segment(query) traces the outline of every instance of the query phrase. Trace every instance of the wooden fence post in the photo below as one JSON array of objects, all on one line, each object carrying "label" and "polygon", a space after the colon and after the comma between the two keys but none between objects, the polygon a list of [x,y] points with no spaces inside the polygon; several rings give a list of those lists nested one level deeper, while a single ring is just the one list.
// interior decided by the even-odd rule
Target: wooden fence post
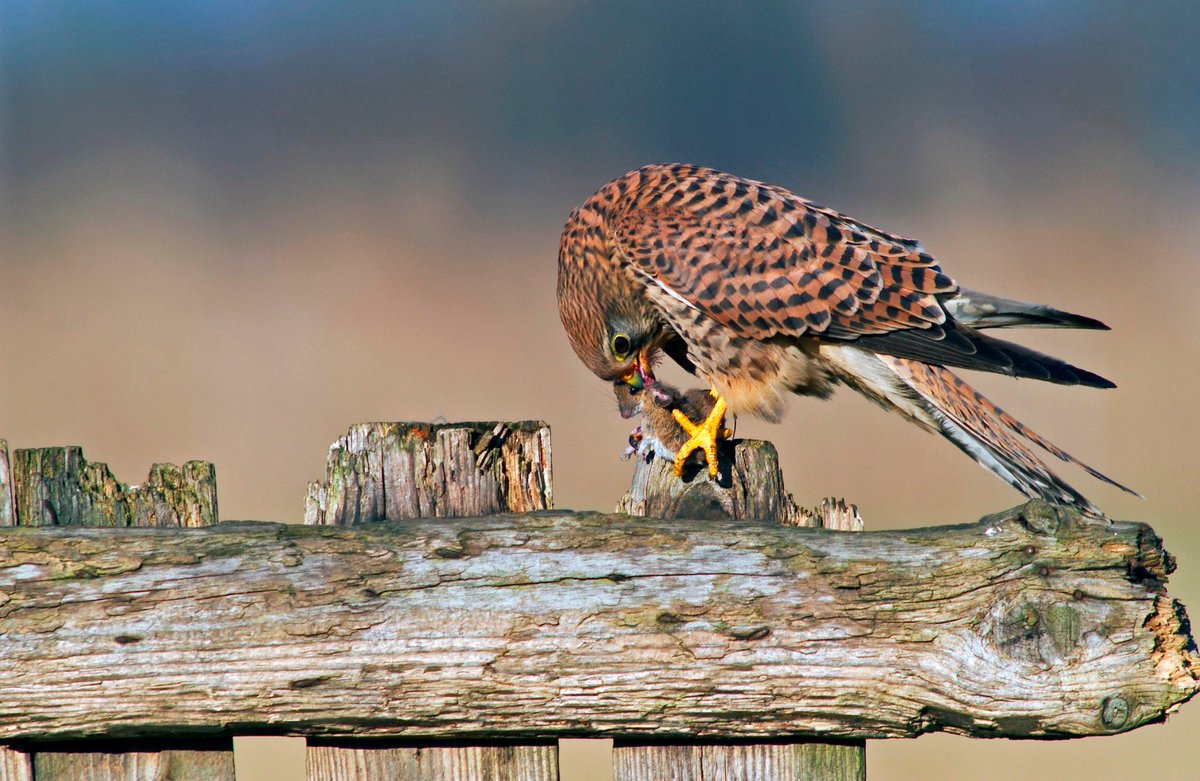
[{"label": "wooden fence post", "polygon": [[[707,520],[756,518],[788,525],[861,532],[863,525],[855,507],[838,500],[826,500],[814,510],[799,508],[785,490],[776,450],[770,442],[740,439],[723,447],[722,471],[714,481],[702,469],[685,482],[675,477],[671,463],[661,459],[638,462],[630,492],[621,499],[615,511],[650,517],[703,519]],[[614,781],[865,781],[865,740],[833,742],[736,743],[675,745],[661,744],[618,744],[614,750]]]},{"label": "wooden fence post", "polygon": [[[147,481],[139,486],[127,486],[115,480],[105,463],[87,461],[79,447],[16,450],[10,463],[6,442],[0,439],[0,526],[206,526],[217,522],[215,471],[209,462],[192,461],[180,467],[170,464],[153,464]],[[134,743],[105,744],[102,752],[83,743],[79,751],[58,748],[29,752],[0,748],[0,781],[117,781],[166,778],[176,781],[235,781],[231,742],[218,740],[184,747],[139,751]]]},{"label": "wooden fence post", "polygon": [[313,525],[348,526],[363,523],[439,517],[451,518],[549,509],[553,506],[550,429],[541,421],[431,424],[425,423],[357,423],[330,448],[325,481],[310,484],[306,500],[305,523]]},{"label": "wooden fence post", "polygon": [[[12,483],[10,463],[7,441],[0,438],[0,527],[16,525],[12,492]],[[32,781],[32,759],[29,754],[0,746],[0,781]]]},{"label": "wooden fence post", "polygon": [[[347,526],[373,522],[436,517],[448,518],[550,509],[553,504],[550,431],[544,422],[530,421],[515,423],[357,423],[330,448],[325,482],[309,484],[304,521],[309,524]],[[554,744],[443,746],[326,743],[309,740],[307,759],[309,781],[377,781],[381,779],[419,779],[423,781],[555,781],[557,777],[557,750]]]},{"label": "wooden fence post", "polygon": [[13,494],[13,484],[7,440],[0,439],[0,527],[16,526],[15,505]]},{"label": "wooden fence post", "polygon": [[0,747],[0,781],[34,781],[33,773],[32,756],[28,753],[6,747]]}]

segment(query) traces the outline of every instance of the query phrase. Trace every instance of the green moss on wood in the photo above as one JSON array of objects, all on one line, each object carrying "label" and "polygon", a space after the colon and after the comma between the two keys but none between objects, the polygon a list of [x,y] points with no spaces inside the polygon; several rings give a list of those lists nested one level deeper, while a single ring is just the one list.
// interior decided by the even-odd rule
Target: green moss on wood
[{"label": "green moss on wood", "polygon": [[191,460],[181,467],[170,464],[153,464],[145,484],[130,487],[116,479],[105,463],[86,461],[79,446],[15,450],[13,461],[15,505],[15,524],[23,526],[80,526],[103,527],[152,526],[205,526],[218,521],[215,473],[212,463]]}]

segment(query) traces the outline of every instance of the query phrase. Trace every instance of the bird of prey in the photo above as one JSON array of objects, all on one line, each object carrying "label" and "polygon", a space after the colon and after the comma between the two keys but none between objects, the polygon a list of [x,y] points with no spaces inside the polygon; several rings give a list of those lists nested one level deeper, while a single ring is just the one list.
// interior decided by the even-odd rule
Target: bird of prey
[{"label": "bird of prey", "polygon": [[[561,238],[557,294],[561,319],[575,353],[597,377],[612,383],[626,418],[655,404],[667,408],[687,433],[674,458],[677,475],[691,451],[704,450],[710,474],[717,475],[716,441],[723,436],[726,411],[779,421],[791,393],[827,398],[838,383],[846,385],[929,431],[937,432],[1020,492],[1101,516],[1100,510],[1048,469],[1030,445],[1077,464],[1094,477],[1135,493],[1081,462],[1018,421],[955,375],[949,367],[988,371],[1070,385],[1112,388],[1110,380],[1055,358],[983,333],[987,329],[1019,326],[1108,329],[1097,320],[1048,307],[983,294],[960,286],[916,240],[887,233],[773,186],[694,165],[664,164],[642,167],[607,183],[569,216]],[[665,354],[709,385],[711,403],[678,405],[679,395],[655,378],[653,368]],[[683,408],[708,407],[703,419],[690,420]]]}]

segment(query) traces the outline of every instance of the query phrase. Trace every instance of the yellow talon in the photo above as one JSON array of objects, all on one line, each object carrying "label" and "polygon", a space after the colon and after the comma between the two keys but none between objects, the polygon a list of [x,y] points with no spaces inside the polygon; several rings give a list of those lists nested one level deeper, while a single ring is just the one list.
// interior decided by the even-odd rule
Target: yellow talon
[{"label": "yellow talon", "polygon": [[723,425],[727,404],[714,390],[712,394],[716,400],[714,406],[704,421],[698,425],[691,422],[683,412],[677,409],[672,411],[673,417],[690,438],[679,448],[674,460],[674,472],[677,477],[682,477],[684,464],[689,455],[697,449],[704,449],[709,476],[714,479],[718,473],[717,442],[721,437],[728,438],[733,434]]}]

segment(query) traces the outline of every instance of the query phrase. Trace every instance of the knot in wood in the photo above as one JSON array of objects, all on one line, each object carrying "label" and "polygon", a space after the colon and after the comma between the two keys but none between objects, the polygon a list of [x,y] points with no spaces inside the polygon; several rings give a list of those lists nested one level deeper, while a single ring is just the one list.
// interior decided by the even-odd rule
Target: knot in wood
[{"label": "knot in wood", "polygon": [[1057,536],[1061,530],[1065,530],[1072,523],[1081,519],[1081,514],[1077,511],[1039,499],[1033,499],[1021,507],[1017,516],[1018,521],[1027,529],[1041,536]]},{"label": "knot in wood", "polygon": [[1113,730],[1117,730],[1124,726],[1129,717],[1131,709],[1129,703],[1123,696],[1118,694],[1107,698],[1101,704],[1101,720],[1105,727]]}]

